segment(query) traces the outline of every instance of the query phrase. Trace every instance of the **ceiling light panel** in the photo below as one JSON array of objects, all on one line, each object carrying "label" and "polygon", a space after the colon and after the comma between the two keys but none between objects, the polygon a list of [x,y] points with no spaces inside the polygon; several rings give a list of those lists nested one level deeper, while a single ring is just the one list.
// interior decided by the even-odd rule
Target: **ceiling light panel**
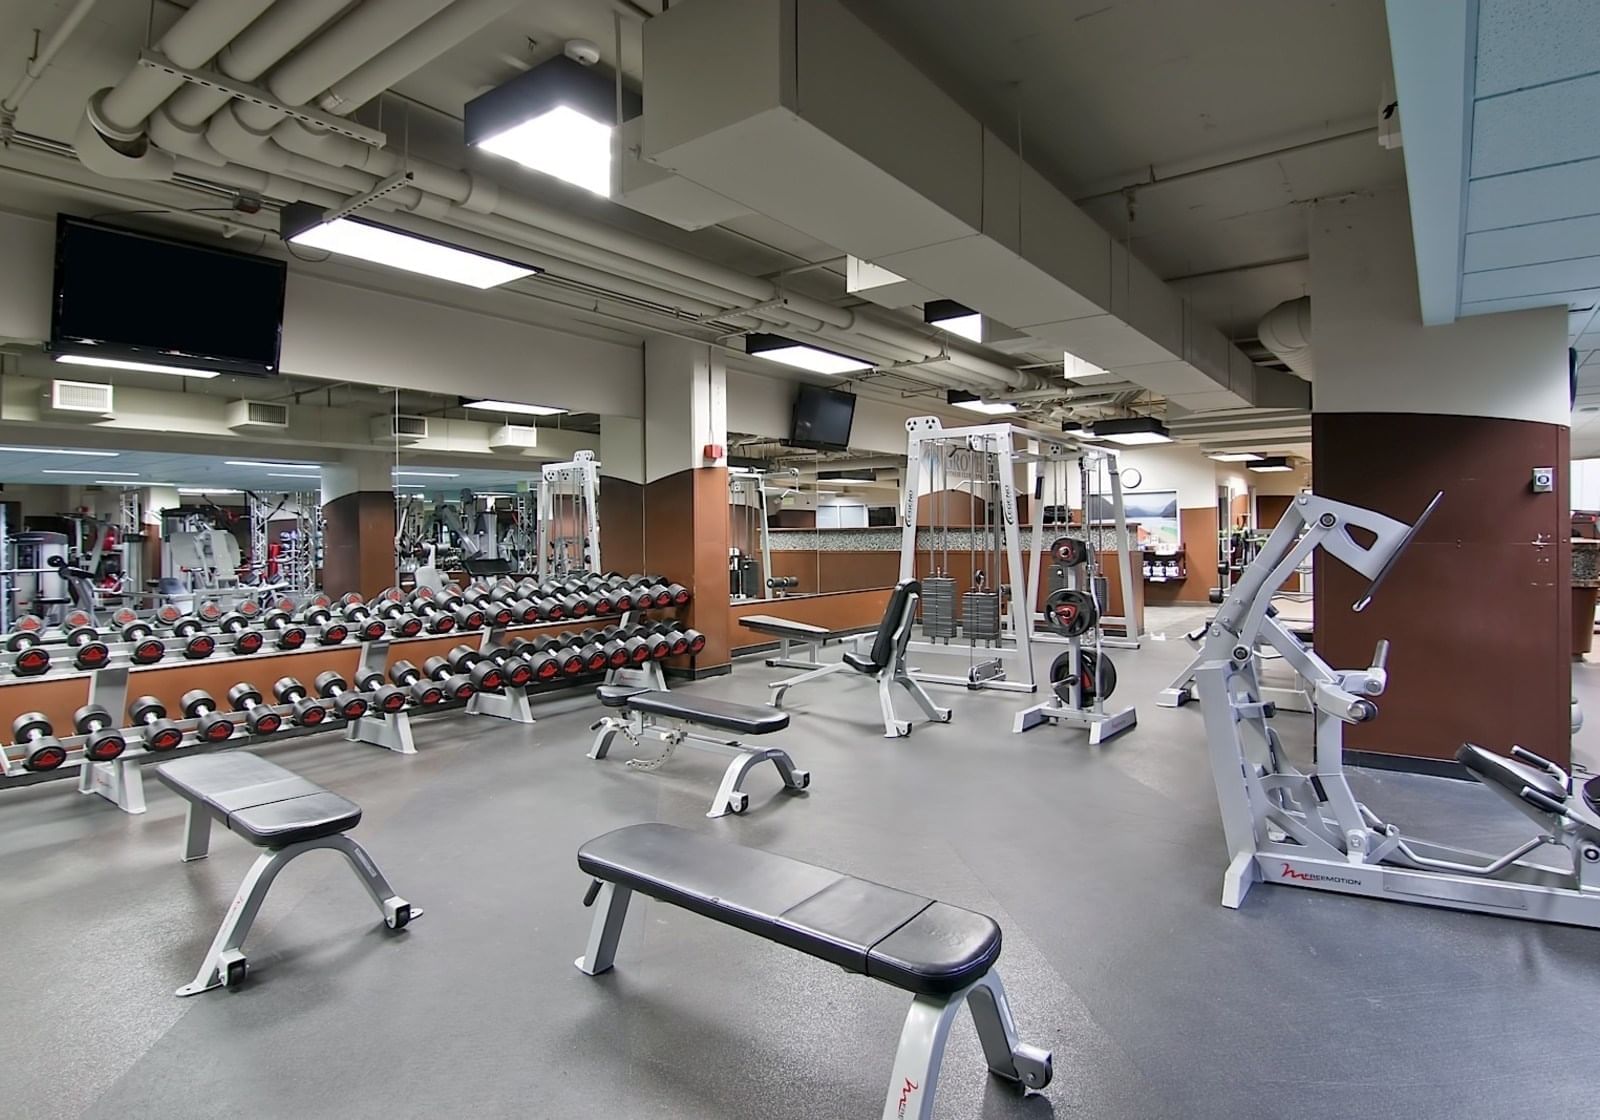
[{"label": "ceiling light panel", "polygon": [[854,357],[796,341],[782,336],[757,332],[746,336],[746,350],[748,354],[812,372],[830,375],[839,375],[873,369],[873,363]]},{"label": "ceiling light panel", "polygon": [[498,400],[463,400],[460,406],[464,408],[540,417],[566,414],[570,410],[563,408]]},{"label": "ceiling light panel", "polygon": [[78,354],[58,354],[53,357],[56,362],[64,364],[95,367],[121,371],[144,372],[208,379],[214,378],[220,375],[218,371],[191,369],[175,365],[121,360]]},{"label": "ceiling light panel", "polygon": [[103,457],[118,457],[121,452],[109,451],[13,446],[0,446],[0,452],[9,452],[27,454],[38,454],[64,456]]},{"label": "ceiling light panel", "polygon": [[515,262],[467,250],[360,218],[347,216],[324,222],[321,209],[300,202],[284,208],[280,216],[280,232],[287,242],[480,289],[496,287],[534,274],[539,270]]}]

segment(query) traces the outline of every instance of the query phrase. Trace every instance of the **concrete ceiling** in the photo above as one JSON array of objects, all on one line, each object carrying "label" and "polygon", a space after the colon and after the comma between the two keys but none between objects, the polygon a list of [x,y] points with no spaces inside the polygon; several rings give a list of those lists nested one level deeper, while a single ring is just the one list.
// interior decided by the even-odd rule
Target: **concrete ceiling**
[{"label": "concrete ceiling", "polygon": [[1262,313],[1281,301],[1308,293],[1308,237],[1303,204],[1319,197],[1398,183],[1404,175],[1400,157],[1376,144],[1377,113],[1390,67],[1382,7],[1373,0],[1284,3],[1280,0],[1231,0],[1226,4],[1198,4],[1183,0],[907,0],[846,0],[850,7],[1070,195],[1103,226],[1233,337],[1251,337]]}]

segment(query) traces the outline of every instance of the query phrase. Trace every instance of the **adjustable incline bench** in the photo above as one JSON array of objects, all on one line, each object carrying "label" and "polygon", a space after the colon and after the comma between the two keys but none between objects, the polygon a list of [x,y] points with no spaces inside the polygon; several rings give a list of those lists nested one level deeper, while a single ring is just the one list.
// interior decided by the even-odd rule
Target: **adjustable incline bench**
[{"label": "adjustable incline bench", "polygon": [[944,1048],[951,1027],[964,1002],[970,1007],[989,1069],[997,1076],[1035,1090],[1045,1088],[1052,1076],[1051,1052],[1020,1043],[996,966],[1001,948],[1001,930],[988,916],[765,851],[731,845],[665,824],[639,824],[618,829],[585,843],[578,852],[579,868],[594,879],[584,903],[599,903],[584,956],[575,963],[585,974],[598,975],[611,969],[631,895],[638,892],[789,947],[829,963],[911,993],[913,998],[899,1043],[882,1116],[887,1120],[930,1120]]},{"label": "adjustable incline bench", "polygon": [[245,877],[194,980],[176,991],[182,997],[223,985],[232,988],[245,980],[248,965],[241,949],[274,877],[293,859],[312,850],[327,848],[341,852],[376,902],[389,929],[399,930],[424,912],[397,895],[362,846],[344,834],[361,821],[361,808],[352,802],[249,752],[236,751],[183,758],[156,767],[157,778],[189,802],[184,861],[206,858],[213,816],[237,835],[264,849]]},{"label": "adjustable incline bench", "polygon": [[[769,683],[773,705],[781,709],[786,692],[794,686],[849,669],[869,677],[877,682],[886,737],[895,738],[910,735],[911,722],[897,718],[893,702],[893,687],[897,685],[905,689],[932,722],[950,722],[951,709],[937,707],[920,683],[912,678],[906,665],[906,652],[913,628],[916,605],[920,597],[920,582],[914,579],[901,581],[890,596],[869,653],[845,652],[840,662],[823,665],[782,680]],[[774,633],[783,620],[761,615],[762,625],[750,628],[766,633]],[[809,630],[815,629],[804,624],[788,623],[793,627]]]},{"label": "adjustable incline bench", "polygon": [[748,747],[735,738],[704,734],[695,727],[712,728],[744,735],[765,735],[788,727],[789,715],[773,707],[741,704],[679,693],[625,686],[601,685],[596,694],[605,707],[626,711],[626,717],[605,716],[590,727],[598,732],[588,757],[604,759],[616,734],[622,734],[636,746],[647,735],[666,743],[667,750],[655,759],[631,759],[627,765],[635,769],[656,770],[669,759],[679,744],[732,757],[706,817],[717,818],[730,811],[739,815],[748,808],[749,796],[742,788],[746,775],[761,762],[772,761],[789,791],[798,792],[809,787],[810,772],[796,768],[790,755],[781,748]]}]

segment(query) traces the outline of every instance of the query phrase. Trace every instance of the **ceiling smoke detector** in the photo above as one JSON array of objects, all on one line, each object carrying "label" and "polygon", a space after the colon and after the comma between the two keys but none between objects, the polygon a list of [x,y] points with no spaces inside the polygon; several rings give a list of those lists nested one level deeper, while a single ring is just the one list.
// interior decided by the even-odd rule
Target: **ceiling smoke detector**
[{"label": "ceiling smoke detector", "polygon": [[568,40],[564,46],[564,52],[567,57],[584,66],[592,66],[600,60],[600,53],[596,44],[591,41],[583,39]]}]

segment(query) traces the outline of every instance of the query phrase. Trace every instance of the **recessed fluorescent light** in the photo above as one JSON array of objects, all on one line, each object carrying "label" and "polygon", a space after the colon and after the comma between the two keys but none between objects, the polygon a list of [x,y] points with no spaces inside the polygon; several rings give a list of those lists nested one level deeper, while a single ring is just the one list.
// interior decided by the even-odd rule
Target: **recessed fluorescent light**
[{"label": "recessed fluorescent light", "polygon": [[460,477],[459,473],[436,472],[417,470],[409,470],[395,469],[391,473],[396,476],[401,476],[451,479]]},{"label": "recessed fluorescent light", "polygon": [[1144,416],[1103,420],[1094,422],[1091,433],[1094,438],[1126,446],[1134,446],[1172,442],[1165,425],[1154,417]]},{"label": "recessed fluorescent light", "polygon": [[1212,452],[1208,456],[1216,462],[1243,463],[1259,461],[1264,457],[1259,454],[1250,452]]},{"label": "recessed fluorescent light", "polygon": [[286,242],[486,290],[533,274],[540,270],[513,262],[470,251],[356,217],[343,217],[328,221],[322,220],[323,211],[309,204],[295,202],[280,212],[280,234]]},{"label": "recessed fluorescent light", "polygon": [[1255,462],[1248,464],[1246,469],[1256,473],[1277,473],[1288,472],[1294,469],[1286,457],[1264,457]]},{"label": "recessed fluorescent light", "polygon": [[549,416],[565,414],[570,410],[563,408],[497,400],[461,400],[461,408],[536,416]]},{"label": "recessed fluorescent light", "polygon": [[245,467],[275,469],[320,469],[320,464],[300,462],[276,462],[256,461],[227,460],[224,465]]},{"label": "recessed fluorescent light", "polygon": [[977,395],[965,390],[951,389],[947,391],[947,403],[958,408],[990,415],[1002,415],[1016,413],[1016,405],[1005,402],[989,402],[981,400]]},{"label": "recessed fluorescent light", "polygon": [[97,479],[92,483],[96,485],[129,486],[137,486],[141,484],[131,483],[124,479],[115,480],[101,479]]},{"label": "recessed fluorescent light", "polygon": [[311,474],[278,473],[272,472],[268,472],[267,477],[298,479],[320,479],[320,473]]},{"label": "recessed fluorescent light", "polygon": [[[463,111],[463,135],[467,144],[575,185],[603,197],[611,196],[612,133],[619,122],[616,90],[611,75],[560,54],[468,102]],[[639,105],[638,94],[623,90],[623,117],[636,115]]]},{"label": "recessed fluorescent light", "polygon": [[181,495],[196,495],[215,496],[238,495],[243,492],[236,489],[191,487],[177,487],[177,493]]},{"label": "recessed fluorescent light", "polygon": [[130,361],[75,354],[58,354],[53,358],[58,363],[106,368],[116,370],[156,373],[210,379],[219,376],[219,371],[192,369],[179,366],[136,361]]},{"label": "recessed fluorescent light", "polygon": [[58,469],[44,468],[39,473],[62,475],[118,475],[128,477],[139,477],[139,472],[129,472],[81,469]]},{"label": "recessed fluorescent light", "polygon": [[400,489],[413,490],[425,490],[429,488],[422,484],[397,484],[393,487],[398,490]]},{"label": "recessed fluorescent light", "polygon": [[808,344],[803,344],[779,335],[758,332],[747,335],[745,341],[748,354],[813,372],[832,375],[869,370],[873,368],[873,363]]},{"label": "recessed fluorescent light", "polygon": [[924,306],[924,321],[949,333],[977,342],[983,342],[982,315],[953,300],[937,299],[928,301]]},{"label": "recessed fluorescent light", "polygon": [[118,457],[121,452],[109,451],[99,451],[17,446],[0,446],[0,452],[12,452],[28,454],[41,454],[65,456],[104,457]]}]

